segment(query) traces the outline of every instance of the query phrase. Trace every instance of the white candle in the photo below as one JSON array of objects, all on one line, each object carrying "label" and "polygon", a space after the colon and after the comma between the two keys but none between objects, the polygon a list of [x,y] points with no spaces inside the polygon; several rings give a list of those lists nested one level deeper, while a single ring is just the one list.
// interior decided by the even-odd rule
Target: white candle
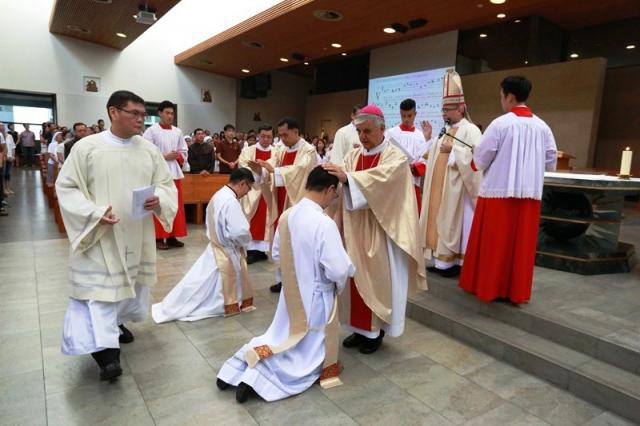
[{"label": "white candle", "polygon": [[630,175],[630,171],[632,159],[632,155],[633,153],[628,146],[622,153],[622,158],[620,170],[620,175],[625,176],[626,176]]}]

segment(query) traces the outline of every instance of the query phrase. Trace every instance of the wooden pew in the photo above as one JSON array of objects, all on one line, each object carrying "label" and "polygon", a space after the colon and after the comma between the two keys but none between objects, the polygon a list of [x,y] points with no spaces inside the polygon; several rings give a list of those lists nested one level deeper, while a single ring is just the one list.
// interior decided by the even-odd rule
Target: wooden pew
[{"label": "wooden pew", "polygon": [[214,173],[209,175],[190,174],[186,174],[182,181],[183,197],[184,205],[195,205],[195,216],[192,223],[199,224],[204,224],[204,208],[215,192],[228,183],[229,175],[225,174]]},{"label": "wooden pew", "polygon": [[54,169],[54,186],[52,187],[53,205],[54,216],[56,224],[60,233],[66,233],[65,225],[64,224],[59,205],[57,195],[55,189],[55,183],[57,179],[59,172],[57,164]]}]

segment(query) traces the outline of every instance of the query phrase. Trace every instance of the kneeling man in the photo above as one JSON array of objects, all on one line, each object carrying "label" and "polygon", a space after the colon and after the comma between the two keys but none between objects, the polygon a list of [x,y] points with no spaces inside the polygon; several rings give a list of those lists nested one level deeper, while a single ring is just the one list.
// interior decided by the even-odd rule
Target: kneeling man
[{"label": "kneeling man", "polygon": [[265,333],[252,339],[224,364],[218,374],[217,386],[222,390],[232,385],[236,386],[236,400],[242,404],[253,391],[267,401],[280,400],[303,392],[319,379],[321,386],[326,388],[339,385],[338,342],[337,293],[343,290],[347,278],[354,275],[355,269],[344,248],[336,223],[323,212],[337,196],[338,179],[320,167],[315,167],[308,176],[304,196],[295,206],[283,212],[273,241],[272,255],[275,261],[281,263],[283,291],[280,296],[273,322]]}]

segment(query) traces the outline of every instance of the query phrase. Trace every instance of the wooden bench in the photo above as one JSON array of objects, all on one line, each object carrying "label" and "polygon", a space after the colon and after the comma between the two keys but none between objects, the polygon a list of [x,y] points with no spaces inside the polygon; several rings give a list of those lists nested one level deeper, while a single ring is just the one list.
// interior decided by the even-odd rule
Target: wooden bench
[{"label": "wooden bench", "polygon": [[204,208],[210,200],[214,193],[228,183],[229,175],[225,174],[214,173],[209,175],[190,174],[186,174],[182,181],[183,199],[184,205],[195,205],[195,213],[192,222],[196,224],[204,224]]}]

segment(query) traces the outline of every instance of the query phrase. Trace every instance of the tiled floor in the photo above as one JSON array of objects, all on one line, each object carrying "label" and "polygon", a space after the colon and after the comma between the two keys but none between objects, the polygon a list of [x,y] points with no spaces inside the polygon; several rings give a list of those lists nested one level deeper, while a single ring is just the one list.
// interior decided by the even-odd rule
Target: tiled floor
[{"label": "tiled floor", "polygon": [[[325,390],[316,385],[299,396],[272,404],[254,398],[243,405],[236,404],[233,392],[219,392],[215,385],[216,372],[225,359],[252,336],[262,333],[270,323],[277,297],[269,293],[268,286],[273,282],[271,265],[265,262],[250,266],[251,276],[256,289],[256,311],[227,319],[217,318],[191,323],[154,324],[151,320],[130,326],[137,340],[123,348],[124,375],[116,384],[97,381],[97,369],[90,357],[68,357],[59,352],[61,329],[67,299],[66,264],[68,245],[66,239],[54,239],[47,223],[53,219],[45,204],[35,201],[42,196],[41,190],[22,188],[24,203],[40,226],[19,225],[31,232],[29,240],[0,239],[0,424],[49,424],[53,425],[92,424],[186,424],[288,424],[501,425],[626,425],[630,423],[549,384],[410,320],[402,338],[386,339],[381,351],[367,357],[351,350],[342,351],[340,356],[345,368],[342,376],[343,386]],[[152,291],[153,300],[158,301],[170,290],[200,254],[206,242],[203,228],[191,226],[186,248],[160,252],[159,283]],[[4,218],[0,218],[0,236],[9,230]],[[21,178],[24,186],[33,185],[34,177]],[[21,206],[12,202],[11,218]]]}]

